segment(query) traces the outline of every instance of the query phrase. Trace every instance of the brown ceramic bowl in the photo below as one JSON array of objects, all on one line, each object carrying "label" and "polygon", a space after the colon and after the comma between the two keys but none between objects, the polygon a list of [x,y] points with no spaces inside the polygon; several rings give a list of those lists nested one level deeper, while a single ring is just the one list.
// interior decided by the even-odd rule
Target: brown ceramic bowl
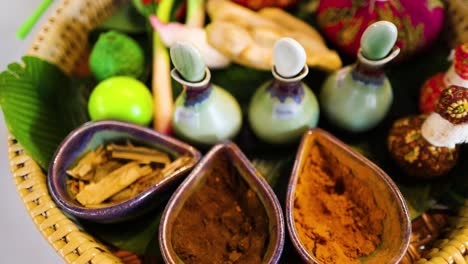
[{"label": "brown ceramic bowl", "polygon": [[311,146],[318,143],[322,146],[342,164],[351,169],[355,177],[372,191],[377,207],[381,208],[385,213],[385,217],[383,221],[383,231],[381,237],[381,242],[373,253],[366,257],[360,258],[361,262],[367,264],[398,263],[404,255],[408,247],[411,233],[411,227],[408,210],[403,197],[398,188],[388,175],[377,166],[367,159],[347,146],[342,142],[326,132],[320,129],[312,129],[305,133],[298,151],[292,174],[289,183],[286,201],[286,218],[288,231],[292,241],[297,251],[305,262],[310,263],[321,263],[313,254],[308,252],[300,240],[295,227],[293,209],[294,211],[295,191],[298,178],[307,154]]},{"label": "brown ceramic bowl", "polygon": [[[201,154],[194,148],[173,138],[161,134],[151,129],[125,122],[110,120],[102,120],[104,121],[89,122],[72,131],[62,142],[54,155],[48,171],[48,187],[54,201],[66,212],[79,218],[104,223],[124,221],[141,215],[168,199],[173,191],[201,158]],[[161,181],[150,187],[145,191],[126,201],[111,206],[96,208],[90,208],[80,205],[70,194],[66,185],[67,176],[66,171],[77,159],[101,145],[113,142],[124,142],[128,140],[152,148],[162,150],[174,158],[184,155],[191,157],[188,162]]]},{"label": "brown ceramic bowl", "polygon": [[218,144],[211,149],[174,193],[164,211],[159,230],[159,244],[164,259],[166,263],[183,263],[172,247],[172,233],[175,220],[187,200],[205,181],[207,177],[206,170],[212,166],[221,155],[225,155],[229,162],[238,170],[239,174],[256,194],[264,206],[269,222],[269,241],[263,259],[262,263],[277,263],[281,255],[283,249],[285,232],[284,221],[281,207],[273,191],[264,178],[259,174],[237,146],[231,142]]}]

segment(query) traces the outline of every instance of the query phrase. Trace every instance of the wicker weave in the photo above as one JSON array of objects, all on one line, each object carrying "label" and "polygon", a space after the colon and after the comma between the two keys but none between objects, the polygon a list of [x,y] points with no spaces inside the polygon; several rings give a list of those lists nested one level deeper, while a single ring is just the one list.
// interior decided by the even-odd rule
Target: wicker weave
[{"label": "wicker weave", "polygon": [[447,25],[450,33],[449,36],[449,42],[453,48],[464,42],[468,42],[468,0],[446,0],[447,8]]},{"label": "wicker weave", "polygon": [[89,32],[98,26],[106,17],[110,16],[117,6],[126,1],[122,0],[63,0],[61,4],[48,19],[35,38],[28,52],[28,55],[36,56],[44,59],[59,66],[65,73],[70,74],[82,57],[86,49]]},{"label": "wicker weave", "polygon": [[[17,190],[20,195],[25,206],[36,226],[51,245],[64,260],[68,263],[122,263],[122,261],[132,263],[139,263],[139,260],[125,252],[114,255],[106,247],[84,231],[58,209],[49,194],[46,183],[46,176],[34,160],[25,154],[23,149],[17,141],[10,136],[8,140],[10,167]],[[77,65],[85,52],[88,33],[107,17],[119,5],[127,1],[121,0],[64,0],[44,25],[36,37],[30,49],[27,54],[42,58],[60,67],[65,73],[70,74]],[[419,259],[419,263],[447,264],[458,263],[468,263],[468,200],[466,204],[461,210],[458,216],[451,219],[451,227],[445,238],[437,242],[432,250],[427,254],[426,258],[421,259],[419,254],[409,254],[411,262]],[[433,222],[426,219],[422,221],[434,236],[435,232]],[[420,244],[415,244],[414,253]],[[419,239],[414,243],[420,243]],[[457,0],[462,2],[467,0]]]},{"label": "wicker weave", "polygon": [[449,232],[444,237],[444,238],[436,242],[434,246],[430,251],[425,258],[419,260],[417,263],[425,263],[438,264],[455,263],[459,264],[464,263],[468,263],[468,201],[466,201],[465,206],[461,208],[457,216],[450,219],[452,223],[449,227]]},{"label": "wicker weave", "polygon": [[431,249],[430,247],[441,234],[448,225],[448,216],[450,211],[446,210],[434,211],[430,210],[430,211],[424,213],[419,217],[412,221],[412,230],[409,247],[404,257],[401,262],[401,264],[411,264],[418,260],[423,256]]},{"label": "wicker weave", "polygon": [[[37,164],[28,156],[24,152],[22,147],[11,136],[9,140],[9,152],[10,166],[17,189],[28,212],[39,230],[55,250],[69,263],[122,263],[119,259],[111,254],[107,248],[88,234],[84,232],[58,209],[49,194],[46,183],[46,176]],[[60,67],[65,73],[70,74],[84,53],[86,46],[82,43],[87,43],[89,31],[93,29],[107,17],[111,15],[114,9],[124,1],[110,0],[63,0],[49,18],[35,38],[27,54],[44,59]]]},{"label": "wicker weave", "polygon": [[23,149],[14,138],[9,137],[8,141],[10,166],[17,190],[27,210],[36,226],[51,245],[68,263],[120,263],[120,260],[112,255],[105,246],[95,241],[91,236],[80,230],[78,226],[65,216],[57,207],[51,198],[48,191],[46,183],[46,176],[38,165],[28,156],[24,153]]}]

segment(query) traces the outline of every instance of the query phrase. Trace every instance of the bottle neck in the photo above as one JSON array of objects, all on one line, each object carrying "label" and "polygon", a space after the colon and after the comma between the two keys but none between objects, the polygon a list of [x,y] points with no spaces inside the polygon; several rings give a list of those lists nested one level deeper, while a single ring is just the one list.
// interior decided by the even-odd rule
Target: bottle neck
[{"label": "bottle neck", "polygon": [[386,77],[384,71],[384,66],[392,60],[399,54],[400,50],[398,47],[394,47],[392,51],[385,57],[379,60],[370,60],[364,57],[360,49],[358,52],[358,57],[357,61],[351,70],[352,80],[364,83],[365,85],[374,86],[380,86],[384,84]]},{"label": "bottle neck", "polygon": [[211,82],[206,85],[201,87],[198,87],[184,86],[185,92],[185,97],[184,106],[188,107],[197,105],[198,104],[202,103],[208,99],[210,95],[213,88],[212,87]]},{"label": "bottle neck", "polygon": [[275,66],[273,66],[272,70],[272,74],[274,79],[269,85],[266,90],[273,98],[277,98],[281,103],[285,102],[287,98],[291,98],[297,104],[301,103],[304,96],[304,88],[302,83],[302,79],[306,77],[308,73],[308,66],[304,65],[303,69],[294,77],[288,78],[283,77],[277,73]]},{"label": "bottle neck", "polygon": [[179,83],[183,85],[184,91],[184,106],[187,107],[194,106],[203,102],[208,99],[212,90],[212,86],[210,82],[211,78],[211,74],[208,68],[205,68],[205,77],[202,81],[198,82],[189,82],[183,79],[175,67],[171,72],[171,77]]},{"label": "bottle neck", "polygon": [[304,96],[304,88],[301,81],[286,82],[276,79],[268,86],[267,91],[273,98],[278,98],[280,102],[284,103],[287,98],[291,98],[295,102],[299,104],[302,100]]},{"label": "bottle neck", "polygon": [[352,67],[351,74],[353,80],[364,83],[366,85],[376,86],[380,86],[384,84],[385,78],[384,65],[372,66],[366,64],[358,60],[354,66]]}]

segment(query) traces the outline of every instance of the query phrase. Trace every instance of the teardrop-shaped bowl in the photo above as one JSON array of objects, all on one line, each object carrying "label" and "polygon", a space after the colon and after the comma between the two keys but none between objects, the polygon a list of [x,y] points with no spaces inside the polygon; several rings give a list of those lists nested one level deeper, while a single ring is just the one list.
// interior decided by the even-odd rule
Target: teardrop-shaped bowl
[{"label": "teardrop-shaped bowl", "polygon": [[380,242],[372,253],[365,257],[360,258],[361,263],[398,263],[405,253],[408,247],[411,232],[411,228],[408,210],[403,197],[398,188],[388,175],[377,166],[360,154],[354,151],[339,140],[321,129],[312,129],[305,133],[298,151],[289,184],[286,200],[286,218],[288,231],[292,241],[297,251],[305,262],[310,263],[320,263],[316,256],[309,252],[299,237],[295,224],[294,214],[296,198],[295,190],[300,177],[304,177],[301,173],[310,153],[311,148],[320,144],[320,151],[318,155],[322,155],[326,152],[326,156],[335,158],[338,164],[350,170],[349,174],[357,180],[358,184],[366,187],[372,193],[375,205],[383,211],[385,215],[382,221],[382,232],[380,236]]},{"label": "teardrop-shaped bowl", "polygon": [[[165,201],[170,197],[171,193],[201,158],[201,154],[194,148],[178,140],[161,134],[148,128],[125,122],[109,120],[89,122],[72,131],[62,142],[54,155],[48,171],[48,187],[55,202],[66,212],[80,218],[103,223],[124,221],[141,215]],[[89,208],[81,205],[71,196],[67,188],[66,181],[68,177],[66,171],[78,158],[104,144],[122,142],[122,144],[128,140],[133,143],[160,150],[165,152],[175,159],[186,154],[190,158],[186,163],[159,182],[150,187],[145,191],[126,201],[111,206],[96,208]]]},{"label": "teardrop-shaped bowl", "polygon": [[[278,200],[273,191],[266,181],[257,171],[241,151],[234,143],[227,142],[215,145],[206,155],[174,193],[164,211],[159,229],[159,241],[161,252],[166,263],[183,263],[173,248],[173,232],[176,220],[179,214],[190,197],[196,193],[207,181],[209,177],[214,177],[209,171],[219,162],[227,162],[226,166],[230,171],[236,170],[238,175],[255,194],[264,207],[268,222],[268,237],[267,242],[261,263],[277,263],[281,255],[283,249],[285,232],[284,221],[281,207]],[[212,200],[215,204],[217,197],[212,197]]]}]

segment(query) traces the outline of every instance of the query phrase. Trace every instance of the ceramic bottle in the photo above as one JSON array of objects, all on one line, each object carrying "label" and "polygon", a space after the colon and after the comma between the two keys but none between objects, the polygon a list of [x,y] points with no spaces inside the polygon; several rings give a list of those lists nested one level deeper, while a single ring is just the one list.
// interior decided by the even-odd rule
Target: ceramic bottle
[{"label": "ceramic bottle", "polygon": [[185,88],[176,100],[173,116],[173,123],[174,131],[179,137],[198,145],[212,145],[221,141],[233,138],[239,132],[242,122],[242,116],[240,107],[238,103],[232,95],[220,87],[213,85],[210,81],[211,75],[209,70],[206,66],[199,52],[192,44],[179,42],[172,46],[170,50],[171,59],[175,67],[171,72],[171,76]]},{"label": "ceramic bottle", "polygon": [[442,92],[444,90],[452,85],[468,88],[468,42],[466,42],[461,44],[455,49],[453,62],[450,68],[446,72],[438,73],[428,78],[421,88],[419,100],[419,108],[422,113],[427,114],[434,111],[436,103]]},{"label": "ceramic bottle", "polygon": [[275,43],[273,54],[273,65],[272,72],[274,79],[264,84],[256,91],[251,100],[248,112],[250,125],[255,134],[262,140],[270,143],[277,144],[289,143],[298,140],[307,129],[317,125],[319,117],[319,107],[316,97],[309,87],[301,81],[308,73],[308,68],[306,64],[306,54],[302,46],[296,40],[289,38],[282,38]]},{"label": "ceramic bottle", "polygon": [[329,76],[324,83],[320,95],[321,105],[324,113],[333,124],[345,130],[353,132],[362,132],[373,128],[384,118],[390,108],[393,99],[393,95],[391,85],[384,72],[384,66],[398,55],[400,51],[398,47],[394,47],[398,34],[397,29],[394,24],[386,21],[379,21],[369,26],[365,31],[361,39],[361,46],[358,53],[358,58],[356,63],[345,67]]}]

